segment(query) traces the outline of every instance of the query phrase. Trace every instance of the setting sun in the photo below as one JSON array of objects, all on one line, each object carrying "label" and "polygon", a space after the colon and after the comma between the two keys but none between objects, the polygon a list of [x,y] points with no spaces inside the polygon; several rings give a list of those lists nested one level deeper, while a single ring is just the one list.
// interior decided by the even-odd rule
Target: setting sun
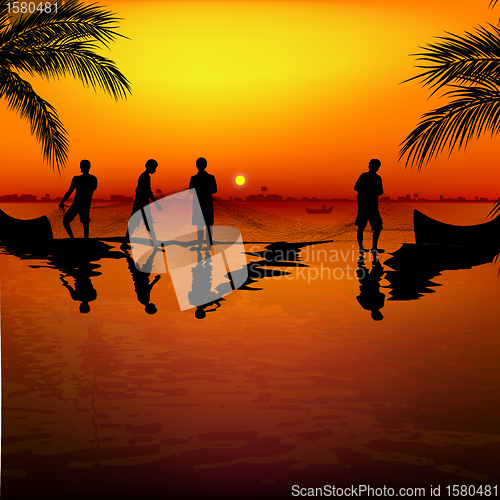
[{"label": "setting sun", "polygon": [[241,185],[243,185],[245,182],[245,178],[243,176],[239,175],[240,176],[237,176],[235,180],[236,184]]}]

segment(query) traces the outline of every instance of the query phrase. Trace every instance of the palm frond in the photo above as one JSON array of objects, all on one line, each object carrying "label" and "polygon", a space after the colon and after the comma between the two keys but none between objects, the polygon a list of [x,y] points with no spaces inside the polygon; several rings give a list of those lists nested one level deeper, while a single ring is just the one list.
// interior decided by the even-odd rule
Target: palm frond
[{"label": "palm frond", "polygon": [[0,36],[10,25],[10,21],[6,4],[6,0],[0,0]]},{"label": "palm frond", "polygon": [[500,198],[498,198],[495,203],[493,207],[490,212],[489,211],[488,217],[491,217],[499,213],[500,211]]},{"label": "palm frond", "polygon": [[48,79],[69,75],[82,82],[84,86],[91,87],[95,90],[99,87],[115,99],[127,98],[127,93],[131,93],[130,83],[118,69],[113,61],[96,53],[94,44],[87,42],[72,42],[57,45],[51,44],[44,47],[37,46],[21,51],[11,53],[9,59],[11,67],[32,75],[36,74]]},{"label": "palm frond", "polygon": [[44,160],[59,171],[67,160],[68,146],[68,141],[66,137],[66,131],[59,118],[56,111],[51,105],[36,94],[30,84],[22,79],[19,75],[0,67],[0,98],[5,97],[9,107],[29,122],[31,131],[42,145],[42,151]]},{"label": "palm frond", "polygon": [[474,137],[478,137],[488,130],[492,136],[500,132],[500,91],[479,87],[459,87],[445,94],[452,99],[448,104],[423,115],[418,125],[400,145],[399,161],[407,154],[406,165],[417,165],[418,170],[422,169],[423,164],[436,157],[447,147],[450,154],[456,147],[466,149],[468,143]]},{"label": "palm frond", "polygon": [[424,87],[430,87],[435,92],[447,85],[454,84],[484,84],[497,85],[500,81],[500,28],[489,24],[489,29],[479,27],[472,33],[466,32],[464,36],[459,36],[448,33],[446,37],[438,37],[439,42],[424,47],[425,52],[414,54],[421,61],[426,62],[416,66],[424,71],[406,81],[419,79]]},{"label": "palm frond", "polygon": [[115,30],[119,27],[119,19],[115,14],[96,4],[85,5],[77,0],[69,0],[58,7],[57,13],[54,9],[49,13],[35,11],[35,13],[18,17],[12,25],[8,33],[3,33],[0,39],[0,46],[6,43],[19,47],[25,47],[44,40],[53,40],[57,41],[78,39],[83,40],[93,39],[105,45],[119,37],[125,38]]},{"label": "palm frond", "polygon": [[112,13],[94,4],[87,6],[75,0],[70,0],[49,14],[37,12],[28,16],[20,16],[9,29],[0,32],[0,65],[12,69],[42,76],[48,79],[54,79],[66,75],[70,75],[95,89],[100,88],[117,100],[131,93],[130,83],[118,69],[113,61],[97,54],[99,43],[107,47],[107,43],[123,36],[115,31],[118,26],[118,18]]},{"label": "palm frond", "polygon": [[36,11],[32,14],[20,16],[13,21],[8,15],[7,0],[0,0],[0,98],[5,97],[9,107],[29,122],[32,132],[41,144],[44,160],[59,171],[67,160],[68,146],[67,134],[54,108],[36,94],[30,84],[22,79],[16,71],[51,79],[67,75],[79,80],[86,86],[102,89],[117,100],[131,93],[130,83],[118,69],[113,61],[97,53],[102,46],[108,48],[109,43],[123,36],[116,31],[120,19],[113,13],[95,4],[87,5],[77,0],[68,0],[49,13]]}]

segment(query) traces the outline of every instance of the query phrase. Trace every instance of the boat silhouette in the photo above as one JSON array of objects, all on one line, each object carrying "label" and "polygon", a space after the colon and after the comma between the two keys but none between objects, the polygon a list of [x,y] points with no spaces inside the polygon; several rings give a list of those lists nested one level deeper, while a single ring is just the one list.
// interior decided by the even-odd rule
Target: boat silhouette
[{"label": "boat silhouette", "polygon": [[455,246],[476,246],[489,247],[493,246],[497,247],[500,243],[500,215],[490,221],[481,224],[464,226],[448,224],[441,222],[430,217],[417,210],[414,210],[414,224],[415,240],[417,244],[425,244]]},{"label": "boat silhouette", "polygon": [[0,242],[4,244],[27,245],[47,244],[53,241],[53,235],[49,219],[45,216],[27,220],[11,217],[0,209]]},{"label": "boat silhouette", "polygon": [[313,209],[306,206],[305,209],[307,213],[312,214],[329,214],[332,212],[333,208],[333,206],[329,207],[331,208],[326,208],[325,204],[322,209]]}]

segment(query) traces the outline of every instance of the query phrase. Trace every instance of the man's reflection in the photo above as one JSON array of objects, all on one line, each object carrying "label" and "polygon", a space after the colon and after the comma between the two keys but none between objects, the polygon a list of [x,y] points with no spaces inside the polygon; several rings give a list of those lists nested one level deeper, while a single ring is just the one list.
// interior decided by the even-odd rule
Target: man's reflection
[{"label": "man's reflection", "polygon": [[132,277],[136,294],[138,300],[144,307],[145,312],[148,314],[154,314],[157,312],[157,308],[155,304],[151,302],[151,292],[154,285],[159,281],[161,276],[157,274],[151,283],[150,280],[151,273],[146,271],[152,270],[153,265],[153,261],[159,249],[156,246],[151,252],[142,265],[140,270],[137,268],[135,263],[128,250],[124,250],[124,252],[130,273]]},{"label": "man's reflection", "polygon": [[378,259],[375,259],[372,263],[372,267],[369,272],[363,260],[358,261],[358,268],[356,272],[360,286],[360,293],[357,297],[359,304],[366,310],[371,311],[372,320],[379,321],[384,317],[380,310],[384,307],[385,299],[385,294],[380,291],[380,282],[384,272],[383,268]]},{"label": "man's reflection", "polygon": [[197,255],[197,264],[192,267],[192,289],[188,293],[188,297],[189,303],[196,307],[195,316],[198,319],[204,319],[207,313],[216,311],[221,306],[220,302],[224,300],[223,296],[231,291],[231,286],[229,282],[223,283],[216,287],[216,291],[212,291],[212,269],[211,253],[206,251],[203,259],[202,253],[198,248]]},{"label": "man's reflection", "polygon": [[[70,293],[72,300],[80,302],[79,310],[82,314],[86,314],[90,312],[90,302],[95,301],[97,297],[97,292],[94,287],[90,278],[91,272],[90,270],[76,269],[65,276],[61,273],[60,278],[63,284],[63,285]],[[66,279],[67,276],[72,276],[74,279],[74,287],[71,286]]]}]

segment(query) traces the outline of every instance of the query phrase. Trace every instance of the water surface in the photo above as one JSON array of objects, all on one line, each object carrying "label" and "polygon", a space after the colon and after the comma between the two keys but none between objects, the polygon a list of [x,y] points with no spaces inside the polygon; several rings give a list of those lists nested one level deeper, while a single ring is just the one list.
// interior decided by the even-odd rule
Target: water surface
[{"label": "water surface", "polygon": [[[0,253],[2,326],[2,495],[6,498],[291,498],[292,486],[321,487],[326,484],[345,486],[362,484],[413,487],[455,484],[492,485],[499,483],[499,365],[498,264],[486,264],[463,270],[445,270],[430,279],[417,300],[393,300],[396,279],[385,262],[409,235],[401,234],[401,241],[382,241],[387,253],[382,255],[379,281],[370,258],[364,267],[374,272],[372,282],[359,284],[357,256],[351,243],[331,243],[300,248],[299,259],[262,263],[263,245],[246,245],[247,262],[262,261],[250,274],[253,281],[207,310],[206,319],[198,320],[191,309],[180,313],[170,276],[164,273],[152,288],[150,298],[159,311],[153,315],[146,314],[127,262],[116,244],[111,245],[115,256],[92,262],[87,281],[70,269],[55,268],[49,259],[28,259]],[[78,279],[88,295],[91,286],[97,294],[88,314],[79,313],[80,302],[69,293]],[[481,217],[478,206],[461,207],[469,224]],[[381,304],[382,321],[374,321],[366,304]]]}]

